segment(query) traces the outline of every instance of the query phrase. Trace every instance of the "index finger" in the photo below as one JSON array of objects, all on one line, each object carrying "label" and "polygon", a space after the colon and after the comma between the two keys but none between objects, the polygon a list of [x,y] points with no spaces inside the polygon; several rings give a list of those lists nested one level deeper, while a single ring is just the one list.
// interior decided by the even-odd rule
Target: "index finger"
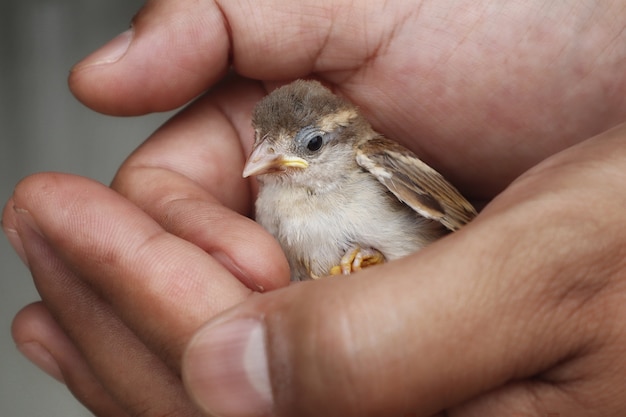
[{"label": "index finger", "polygon": [[263,291],[287,285],[289,278],[288,266],[279,245],[262,227],[246,216],[252,214],[254,193],[250,182],[242,178],[243,163],[252,144],[253,134],[250,124],[251,108],[264,92],[257,83],[241,79],[231,79],[194,103],[167,123],[130,156],[120,169],[111,186],[154,218],[167,231],[193,243],[209,253],[252,290]]}]

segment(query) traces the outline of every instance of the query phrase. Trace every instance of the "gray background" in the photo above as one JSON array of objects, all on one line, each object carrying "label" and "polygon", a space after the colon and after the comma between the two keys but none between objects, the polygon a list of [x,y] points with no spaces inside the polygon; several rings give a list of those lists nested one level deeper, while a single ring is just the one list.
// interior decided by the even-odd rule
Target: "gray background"
[{"label": "gray background", "polygon": [[[68,72],[73,64],[128,27],[131,18],[143,4],[141,0],[1,0],[0,5],[0,199],[3,204],[9,197],[15,184],[24,176],[39,171],[59,171],[79,174],[109,183],[117,167],[131,151],[165,120],[167,115],[161,114],[138,118],[114,118],[98,114],[84,107],[71,96],[66,84]],[[41,372],[18,353],[10,336],[10,324],[15,313],[23,306],[38,299],[27,270],[13,252],[5,238],[0,236],[0,417],[68,416],[91,416],[71,395],[64,386]]]}]

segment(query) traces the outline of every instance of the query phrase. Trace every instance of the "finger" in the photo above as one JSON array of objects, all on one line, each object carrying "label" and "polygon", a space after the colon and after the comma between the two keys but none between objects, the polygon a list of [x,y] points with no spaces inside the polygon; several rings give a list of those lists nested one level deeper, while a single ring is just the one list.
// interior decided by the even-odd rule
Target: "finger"
[{"label": "finger", "polygon": [[[256,79],[280,80],[306,75],[313,71],[326,72],[332,70],[342,72],[344,77],[364,63],[382,43],[382,31],[391,32],[391,26],[381,19],[367,19],[381,12],[375,7],[359,8],[335,7],[335,3],[274,1],[258,3],[238,2],[155,1],[148,1],[135,17],[130,30],[119,36],[74,67],[69,80],[70,86],[75,95],[87,105],[101,112],[120,115],[140,114],[171,109],[180,106],[199,94],[224,75],[231,62],[238,72]],[[346,35],[363,41],[362,47],[354,47],[345,42]],[[387,16],[396,16],[403,12],[395,7],[385,11]],[[353,24],[360,20],[368,22],[368,27]]]},{"label": "finger", "polygon": [[[30,221],[22,213],[18,219],[18,228],[35,284],[45,304],[87,360],[89,367],[100,382],[115,400],[128,414],[149,416],[174,415],[192,416],[197,414],[195,407],[190,403],[176,374],[148,349],[135,335],[113,312],[109,305],[101,300],[86,283],[77,278],[62,260],[57,257],[52,249],[31,225]],[[85,398],[85,406],[99,405],[100,400]],[[78,388],[77,396],[84,393]],[[71,389],[75,389],[72,383],[67,385]]]},{"label": "finger", "polygon": [[[57,262],[49,268],[71,265],[73,274],[84,281],[81,285],[96,291],[120,318],[149,346],[164,357],[173,369],[177,368],[183,344],[200,324],[217,313],[245,299],[251,292],[216,261],[195,245],[169,234],[138,208],[107,187],[84,178],[59,174],[40,174],[25,179],[16,187],[13,197],[15,208],[16,228],[20,234],[27,224],[38,233],[29,233],[29,238],[37,237],[51,247]],[[73,297],[71,293],[59,290],[53,274],[39,273],[39,289],[45,300],[53,296],[60,309],[65,308]],[[75,296],[94,298],[82,292]],[[27,257],[31,271],[33,267],[31,258]],[[19,237],[25,247],[24,235]],[[70,314],[66,319],[71,321],[74,316]]]},{"label": "finger", "polygon": [[[589,391],[588,386],[583,389],[575,383],[567,382],[562,385],[553,381],[543,380],[540,375],[535,381],[530,380],[514,381],[497,388],[486,394],[455,407],[446,410],[444,417],[467,417],[482,416],[497,417],[501,416],[522,417],[557,417],[577,415],[583,416],[592,415],[601,410],[601,415],[607,415],[605,412],[607,403],[603,404],[599,401],[588,401],[585,391]],[[593,392],[598,393],[595,388]]]},{"label": "finger", "polygon": [[160,1],[149,1],[134,18],[130,29],[117,37],[74,67],[69,78],[70,88],[80,101],[100,112],[118,115],[134,115],[173,109],[187,102],[224,75],[228,66],[229,43],[227,23],[216,2],[178,1]]},{"label": "finger", "polygon": [[[590,390],[586,398],[602,394],[607,381],[590,387],[584,379],[597,370],[582,365],[608,341],[624,333],[620,319],[607,323],[605,317],[621,317],[624,313],[619,294],[626,230],[622,208],[626,202],[626,194],[615,195],[626,177],[626,125],[562,154],[528,174],[501,196],[470,225],[413,256],[342,279],[332,278],[293,286],[251,299],[210,323],[192,339],[183,361],[183,377],[190,392],[205,410],[223,416],[252,416],[260,410],[273,415],[379,416],[411,414],[427,416],[479,397],[496,400],[493,404],[483,403],[485,415],[502,415],[494,412],[505,403],[526,411],[533,398],[546,406],[571,410],[576,404],[578,391]],[[501,400],[487,395],[499,387],[522,380],[531,381],[521,390],[511,389]],[[601,207],[602,218],[589,220],[586,203],[592,201]],[[618,409],[609,407],[608,416]]]},{"label": "finger", "polygon": [[[358,9],[343,1],[287,2],[277,0],[253,3],[239,2],[150,1],[139,14],[131,32],[77,66],[70,76],[70,85],[77,97],[97,111],[129,115],[174,108],[199,95],[224,74],[230,60],[236,72],[256,79],[283,80],[313,75],[337,85],[342,93],[361,107],[376,129],[412,148],[426,161],[463,189],[471,190],[477,198],[490,199],[521,173],[548,156],[620,122],[624,116],[622,71],[623,9],[609,1],[591,10],[582,3],[573,4],[530,2],[522,8],[512,4],[497,8],[436,2],[369,2]],[[561,30],[551,32],[550,42],[545,42],[545,27],[554,27],[556,21]],[[106,56],[116,50],[115,59]],[[492,45],[484,49],[475,45]]]},{"label": "finger", "polygon": [[253,194],[250,183],[242,178],[243,163],[251,148],[254,135],[250,123],[251,108],[263,93],[260,84],[235,78],[224,83],[171,120],[143,144],[122,166],[111,186],[145,211],[169,232],[195,244],[220,261],[230,272],[255,291],[264,291],[287,285],[289,278],[288,265],[277,242],[260,226],[245,216],[253,213]]},{"label": "finger", "polygon": [[[446,4],[439,2],[370,2],[356,9],[351,2],[335,1],[196,2],[192,1],[151,1],[139,14],[135,23],[130,45],[119,59],[103,59],[100,54],[79,64],[70,75],[70,85],[76,96],[96,110],[117,114],[136,114],[177,107],[206,90],[223,74],[230,61],[237,72],[255,79],[282,80],[314,75],[339,86],[342,93],[359,105],[378,130],[413,148],[426,161],[463,188],[472,189],[479,198],[490,198],[521,173],[548,156],[622,121],[626,110],[621,99],[625,84],[620,70],[623,59],[623,10],[618,4],[606,2],[591,10],[582,2],[570,6],[562,3],[528,2],[522,9],[512,3],[499,7],[476,6],[473,2]],[[545,42],[545,27],[554,27],[557,21],[560,31],[551,31],[549,42]]]},{"label": "finger", "polygon": [[12,325],[12,334],[18,348],[26,357],[38,366],[45,372],[66,385],[76,397],[82,403],[97,416],[118,416],[122,417],[128,415],[98,381],[81,353],[58,325],[47,309],[42,303],[38,302],[30,305],[21,310],[16,316]]}]

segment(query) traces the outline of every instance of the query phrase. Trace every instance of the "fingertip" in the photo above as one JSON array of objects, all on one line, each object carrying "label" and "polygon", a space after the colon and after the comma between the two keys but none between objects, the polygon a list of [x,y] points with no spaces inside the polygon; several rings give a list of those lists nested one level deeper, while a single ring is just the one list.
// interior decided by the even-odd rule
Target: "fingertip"
[{"label": "fingertip", "polygon": [[[185,353],[183,361],[183,376],[185,384],[195,402],[212,415],[227,417],[250,417],[270,414],[273,400],[267,361],[265,335],[263,323],[257,319],[243,319],[216,323],[202,328],[191,340]],[[213,360],[219,356],[219,361]]]},{"label": "fingertip", "polygon": [[227,69],[230,43],[223,17],[218,7],[212,2],[197,2],[188,0],[173,2],[148,2],[135,17],[130,29],[122,33],[74,66],[70,73],[68,81],[69,87],[78,100],[94,110],[111,115],[137,115],[174,109],[186,103],[197,96],[225,74]]},{"label": "fingertip", "polygon": [[25,357],[43,371],[58,381],[65,384],[83,404],[97,415],[128,416],[125,412],[95,378],[83,356],[55,320],[42,302],[35,302],[25,307],[17,313],[12,323],[11,332],[17,348]]},{"label": "fingertip", "polygon": [[10,244],[24,264],[28,266],[28,261],[26,255],[21,239],[18,233],[15,206],[11,197],[6,204],[3,210],[1,223],[2,229]]},{"label": "fingertip", "polygon": [[78,63],[69,71],[74,72],[80,71],[92,66],[113,64],[119,61],[127,52],[134,36],[134,28],[132,27],[117,36],[100,48]]},{"label": "fingertip", "polygon": [[80,189],[86,191],[88,189],[92,192],[97,192],[108,189],[101,183],[91,179],[73,174],[62,173],[58,172],[40,172],[28,176],[22,179],[15,187],[12,199],[14,205],[17,209],[29,211],[38,221],[41,214],[45,214],[53,218],[58,218],[62,213],[57,210],[51,210],[50,203],[55,202],[62,201],[66,203],[65,207],[67,208],[70,202],[75,201],[78,196],[76,191]]},{"label": "fingertip", "polygon": [[65,383],[64,379],[60,366],[48,346],[51,339],[55,339],[59,340],[65,337],[53,321],[44,306],[40,303],[33,303],[20,310],[13,320],[11,328],[12,336],[20,353],[44,372],[60,382]]},{"label": "fingertip", "polygon": [[[279,288],[287,285],[289,281],[289,270],[282,259],[278,258],[273,254],[269,262],[262,258],[260,263],[256,262],[244,262],[241,266],[232,258],[224,252],[219,252],[210,253],[214,258],[241,282],[247,287],[253,291],[261,293]],[[276,258],[276,262],[271,260]]]},{"label": "fingertip", "polygon": [[290,280],[290,270],[285,256],[280,246],[271,235],[251,220],[245,219],[246,221],[233,226],[229,236],[221,241],[222,251],[212,253],[228,270],[236,276],[249,288],[257,292],[264,292],[287,286]]}]

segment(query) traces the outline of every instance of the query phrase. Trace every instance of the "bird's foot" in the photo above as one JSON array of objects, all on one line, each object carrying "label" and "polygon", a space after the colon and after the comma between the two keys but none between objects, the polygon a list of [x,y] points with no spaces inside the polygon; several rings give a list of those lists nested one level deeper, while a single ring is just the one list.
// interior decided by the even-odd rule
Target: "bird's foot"
[{"label": "bird's foot", "polygon": [[385,259],[383,254],[377,250],[372,248],[367,248],[355,247],[355,248],[348,250],[342,258],[341,257],[340,265],[333,266],[330,271],[330,275],[341,275],[339,274],[347,275],[372,265],[381,264],[385,262]]}]

